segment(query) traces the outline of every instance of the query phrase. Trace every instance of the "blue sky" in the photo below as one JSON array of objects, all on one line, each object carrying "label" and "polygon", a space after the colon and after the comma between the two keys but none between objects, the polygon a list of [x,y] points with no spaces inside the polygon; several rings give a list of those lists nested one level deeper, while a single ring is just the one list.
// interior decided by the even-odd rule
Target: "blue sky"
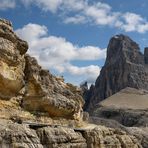
[{"label": "blue sky", "polygon": [[45,68],[50,70],[53,73],[60,76],[63,75],[66,82],[70,82],[77,85],[86,80],[90,83],[94,83],[95,79],[99,74],[100,70],[104,63],[107,46],[110,38],[115,35],[122,33],[128,35],[140,45],[142,52],[144,47],[148,46],[148,0],[76,0],[0,0],[0,17],[8,19],[12,21],[16,33],[23,39],[28,41],[29,45],[28,53],[37,58],[39,63]]}]

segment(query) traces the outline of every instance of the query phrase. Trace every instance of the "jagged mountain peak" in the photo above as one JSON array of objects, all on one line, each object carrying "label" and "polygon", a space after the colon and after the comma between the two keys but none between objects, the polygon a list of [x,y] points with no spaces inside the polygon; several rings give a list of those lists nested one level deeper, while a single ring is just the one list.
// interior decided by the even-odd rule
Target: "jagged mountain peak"
[{"label": "jagged mountain peak", "polygon": [[93,95],[87,100],[90,102],[88,106],[87,110],[91,112],[97,104],[101,101],[123,89],[127,87],[135,88],[140,89],[144,89],[148,90],[148,81],[147,60],[148,50],[146,47],[144,55],[141,52],[138,44],[129,37],[125,35],[121,34],[120,35],[116,35],[111,38],[108,45],[107,52],[107,57],[104,65],[96,81],[95,86],[91,93]]},{"label": "jagged mountain peak", "polygon": [[143,64],[144,62],[144,58],[141,52],[140,51],[139,45],[135,42],[129,37],[125,35],[121,34],[120,35],[116,35],[111,38],[108,45],[107,52],[107,56],[105,64],[112,64],[116,62],[123,61],[130,61],[128,62]]}]

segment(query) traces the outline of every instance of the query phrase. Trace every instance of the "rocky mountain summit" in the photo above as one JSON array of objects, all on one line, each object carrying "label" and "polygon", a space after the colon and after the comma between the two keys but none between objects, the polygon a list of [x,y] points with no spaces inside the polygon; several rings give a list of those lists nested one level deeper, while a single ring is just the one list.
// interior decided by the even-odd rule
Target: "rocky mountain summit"
[{"label": "rocky mountain summit", "polygon": [[148,90],[148,48],[145,48],[144,55],[141,52],[138,44],[131,39],[127,36],[120,34],[122,35],[117,35],[111,38],[107,50],[107,57],[104,65],[100,73],[100,74],[95,83],[95,86],[89,90],[88,90],[87,94],[92,94],[87,100],[87,104],[88,104],[85,109],[91,113],[95,106],[101,101],[116,93],[125,88],[128,87],[139,89],[143,89]]},{"label": "rocky mountain summit", "polygon": [[135,136],[126,132],[113,128],[109,128],[102,126],[86,123],[88,122],[83,121],[83,112],[82,108],[84,104],[81,93],[81,89],[68,83],[64,83],[63,78],[53,76],[49,71],[44,69],[37,63],[36,59],[26,54],[28,48],[28,44],[16,35],[13,30],[12,25],[9,21],[0,18],[0,147],[3,148],[106,148],[122,148],[120,147],[129,148],[137,148],[142,147],[141,142],[137,140]]}]

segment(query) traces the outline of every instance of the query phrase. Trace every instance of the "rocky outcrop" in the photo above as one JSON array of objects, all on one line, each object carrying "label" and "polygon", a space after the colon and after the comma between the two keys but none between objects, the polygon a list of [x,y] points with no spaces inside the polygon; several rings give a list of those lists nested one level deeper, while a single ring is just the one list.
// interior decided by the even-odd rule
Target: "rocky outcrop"
[{"label": "rocky outcrop", "polygon": [[132,136],[127,136],[125,133],[125,132],[117,130],[113,130],[108,128],[100,127],[96,127],[96,128],[84,132],[83,135],[87,142],[87,147],[90,148],[105,148],[109,147],[113,148],[117,147],[115,148],[121,148],[123,147],[128,148],[133,147],[137,148],[142,146],[137,144],[137,140]]},{"label": "rocky outcrop", "polygon": [[138,140],[139,141],[141,142],[143,148],[147,148],[148,146],[148,128],[147,127],[143,128],[133,127],[129,127],[128,129],[127,127],[127,132],[130,134],[134,135]]},{"label": "rocky outcrop", "polygon": [[[108,127],[115,128],[117,132],[118,131],[122,131],[120,130],[124,131],[130,135],[135,136],[141,144],[143,148],[147,148],[148,146],[148,128],[146,127],[127,127],[114,120],[107,118],[106,120],[105,118],[91,117],[90,120],[90,122],[94,123],[98,125],[104,125]],[[130,117],[129,120],[131,119]]]},{"label": "rocky outcrop", "polygon": [[63,148],[69,147],[74,148],[85,148],[87,147],[86,140],[82,135],[80,132],[75,132],[74,129],[65,127],[54,127],[56,128],[50,127],[44,127],[46,128],[41,128],[37,130],[37,133],[43,146],[44,147]]},{"label": "rocky outcrop", "polygon": [[16,95],[21,89],[25,84],[24,80],[24,76],[25,62],[24,55],[26,52],[28,48],[28,46],[26,42],[19,39],[13,31],[13,30],[12,26],[10,22],[5,20],[0,20],[0,98],[7,99]]},{"label": "rocky outcrop", "polygon": [[38,64],[35,58],[33,58],[26,54],[25,59],[26,59],[25,78],[26,84],[25,89],[26,89],[22,105],[26,109],[30,111],[37,112],[42,112],[51,117],[62,117],[72,119],[76,119],[78,120],[82,118],[82,107],[84,103],[84,102],[80,94],[80,90],[76,87],[69,84],[65,84],[63,79],[54,76],[48,71],[41,68]]},{"label": "rocky outcrop", "polygon": [[128,37],[124,35],[117,35],[113,37],[112,37],[109,43],[107,50],[107,56],[105,64],[102,69],[99,76],[96,81],[94,91],[91,93],[93,94],[90,98],[88,107],[86,110],[90,112],[90,113],[99,102],[112,95],[124,88],[128,87],[140,89],[144,89],[148,90],[148,79],[147,58],[147,49],[145,49],[145,55],[143,55],[140,51],[138,44]]},{"label": "rocky outcrop", "polygon": [[27,51],[28,47],[27,43],[18,38],[14,32],[12,26],[10,22],[5,20],[0,20],[0,65],[0,97],[2,98],[9,99],[16,96],[20,94],[23,96],[22,102],[22,106],[27,110],[34,112],[44,112],[47,116],[60,117],[75,119],[80,120],[82,113],[82,107],[84,102],[80,94],[80,90],[78,88],[68,84],[65,84],[63,79],[55,77],[46,70],[42,69],[38,64],[35,58],[30,57],[29,55],[25,55],[26,51]]}]

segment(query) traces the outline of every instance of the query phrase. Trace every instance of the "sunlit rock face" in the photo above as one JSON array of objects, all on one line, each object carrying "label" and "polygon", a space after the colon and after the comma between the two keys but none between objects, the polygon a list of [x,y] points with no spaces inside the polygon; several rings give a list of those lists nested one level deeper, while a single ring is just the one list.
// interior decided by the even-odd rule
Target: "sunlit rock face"
[{"label": "sunlit rock face", "polygon": [[17,37],[17,36],[13,31],[12,24],[8,21],[0,19],[0,24],[0,98],[7,99],[11,98],[23,92],[22,101],[22,106],[27,110],[34,112],[40,112],[48,116],[53,117],[60,117],[80,120],[82,117],[82,107],[84,103],[83,99],[82,99],[80,90],[76,87],[70,84],[65,84],[63,79],[53,76],[49,71],[42,69],[40,65],[38,65],[36,59],[25,54],[28,48],[28,44]]},{"label": "sunlit rock face", "polygon": [[11,23],[8,21],[0,19],[0,97],[6,99],[16,95],[21,89],[24,85],[24,74],[25,62],[24,55],[26,52],[28,48],[28,44],[17,37],[13,30]]},{"label": "sunlit rock face", "polygon": [[25,96],[23,102],[23,107],[28,110],[30,111],[39,112],[43,112],[43,113],[52,117],[62,117],[72,119],[77,119],[77,120],[81,119],[82,111],[82,107],[84,103],[84,102],[80,94],[80,90],[76,87],[70,84],[65,84],[63,79],[54,76],[48,71],[41,68],[38,64],[35,58],[33,58],[28,55],[25,56],[26,62],[25,75],[26,87],[26,91]]}]

